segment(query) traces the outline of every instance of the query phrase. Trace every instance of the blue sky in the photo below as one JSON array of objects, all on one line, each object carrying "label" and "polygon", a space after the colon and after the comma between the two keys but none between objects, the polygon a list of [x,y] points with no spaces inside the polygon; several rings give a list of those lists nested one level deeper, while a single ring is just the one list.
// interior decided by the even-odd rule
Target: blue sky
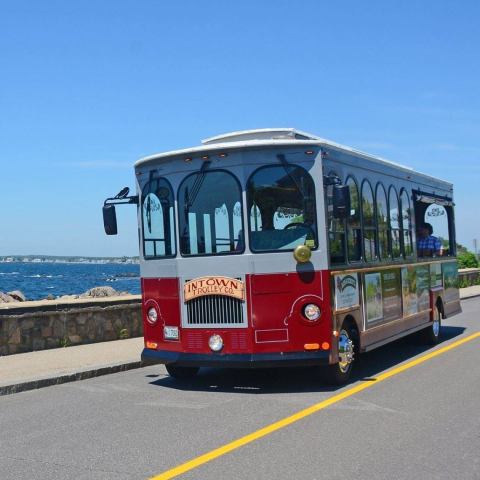
[{"label": "blue sky", "polygon": [[480,202],[480,56],[479,2],[429,1],[341,1],[164,1],[0,1],[0,179],[1,185],[0,254],[136,255],[138,250],[134,207],[118,208],[120,236],[105,237],[100,213],[103,200],[126,185],[134,188],[133,162],[144,155],[198,144],[201,138],[233,130],[279,126],[295,127],[387,158],[453,182],[456,188],[457,240],[471,248],[473,238],[480,238],[480,224],[477,220]]}]

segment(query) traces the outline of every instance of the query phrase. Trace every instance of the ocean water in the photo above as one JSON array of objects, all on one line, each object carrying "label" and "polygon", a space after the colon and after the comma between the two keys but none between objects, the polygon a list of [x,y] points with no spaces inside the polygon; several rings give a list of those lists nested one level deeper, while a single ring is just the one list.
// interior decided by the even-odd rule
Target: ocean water
[{"label": "ocean water", "polygon": [[118,291],[126,291],[133,294],[140,294],[140,280],[139,265],[133,264],[101,264],[79,263],[0,263],[0,292],[6,292],[16,290],[22,291],[28,300],[37,300],[46,298],[50,294],[56,296],[81,294],[94,287],[101,286],[110,286]]}]

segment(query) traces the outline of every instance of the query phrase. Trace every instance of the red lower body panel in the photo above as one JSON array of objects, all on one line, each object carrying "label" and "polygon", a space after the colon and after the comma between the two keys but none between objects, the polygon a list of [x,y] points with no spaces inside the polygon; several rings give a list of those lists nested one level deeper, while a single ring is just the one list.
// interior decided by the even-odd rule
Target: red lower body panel
[{"label": "red lower body panel", "polygon": [[[144,359],[153,363],[160,363],[205,364],[226,365],[239,363],[252,366],[257,362],[261,364],[269,364],[289,359],[291,364],[308,364],[328,358],[332,336],[329,277],[329,271],[312,272],[305,273],[288,273],[247,275],[245,279],[247,320],[244,328],[216,328],[211,325],[205,328],[186,328],[182,327],[181,283],[178,278],[142,279],[144,329],[145,343],[148,347]],[[312,302],[319,306],[322,313],[320,319],[314,322],[309,322],[303,314],[304,306]],[[209,337],[214,334],[220,335],[224,342],[222,350],[217,353],[212,352],[208,345]],[[179,340],[164,340],[164,326],[179,327]],[[147,312],[153,305],[159,312],[158,321],[152,326],[147,320]]]}]

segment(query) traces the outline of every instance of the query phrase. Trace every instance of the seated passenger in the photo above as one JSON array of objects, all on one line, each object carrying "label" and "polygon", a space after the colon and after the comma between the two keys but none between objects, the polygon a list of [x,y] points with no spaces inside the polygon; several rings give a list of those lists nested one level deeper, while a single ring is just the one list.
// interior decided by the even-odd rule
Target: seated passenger
[{"label": "seated passenger", "polygon": [[419,257],[427,257],[438,256],[442,255],[442,246],[441,242],[437,237],[433,236],[433,229],[432,225],[428,223],[423,223],[419,228],[417,234],[417,253]]}]

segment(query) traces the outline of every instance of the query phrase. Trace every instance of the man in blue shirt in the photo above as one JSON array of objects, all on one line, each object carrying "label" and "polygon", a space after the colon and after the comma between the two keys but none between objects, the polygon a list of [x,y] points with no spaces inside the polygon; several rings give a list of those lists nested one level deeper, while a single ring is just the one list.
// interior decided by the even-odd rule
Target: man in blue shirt
[{"label": "man in blue shirt", "polygon": [[425,223],[420,226],[418,230],[417,243],[417,253],[419,257],[426,257],[437,256],[442,255],[442,245],[440,240],[436,237],[432,235],[433,231],[432,225],[428,223]]}]

